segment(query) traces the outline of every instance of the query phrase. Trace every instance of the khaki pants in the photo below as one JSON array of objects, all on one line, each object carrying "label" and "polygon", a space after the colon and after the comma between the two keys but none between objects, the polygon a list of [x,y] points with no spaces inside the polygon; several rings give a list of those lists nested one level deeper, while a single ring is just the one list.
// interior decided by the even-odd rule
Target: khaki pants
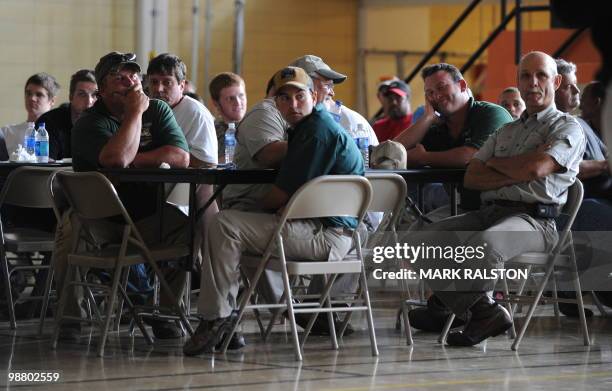
[{"label": "khaki pants", "polygon": [[[160,224],[159,215],[150,216],[135,223],[146,244],[158,243],[173,244],[183,244],[188,243],[188,219],[174,207],[166,205],[163,211],[163,232],[160,233]],[[72,231],[76,221],[76,216],[68,209],[57,226],[55,237],[55,247],[53,253],[54,273],[58,291],[61,292],[68,265],[68,255],[72,250],[73,244],[76,239],[76,233]],[[109,222],[102,225],[96,225],[95,234],[99,244],[114,242],[120,240],[122,233],[122,227],[116,223]],[[82,316],[80,303],[83,299],[83,292],[81,287],[69,290],[66,306],[65,314],[72,316]],[[185,285],[185,273],[182,269],[171,273],[167,280],[174,294],[178,297],[182,296]],[[174,305],[170,297],[161,290],[160,295],[160,306],[169,306]]]},{"label": "khaki pants", "polygon": [[[225,210],[218,213],[210,222],[202,263],[200,294],[198,302],[198,311],[203,318],[209,320],[229,316],[235,307],[240,279],[238,267],[242,253],[257,255],[263,254],[279,222],[279,216],[273,214],[255,213],[232,210]],[[288,259],[340,261],[348,252],[351,245],[351,238],[332,228],[324,228],[318,220],[298,220],[286,223],[283,235],[284,252]]]}]

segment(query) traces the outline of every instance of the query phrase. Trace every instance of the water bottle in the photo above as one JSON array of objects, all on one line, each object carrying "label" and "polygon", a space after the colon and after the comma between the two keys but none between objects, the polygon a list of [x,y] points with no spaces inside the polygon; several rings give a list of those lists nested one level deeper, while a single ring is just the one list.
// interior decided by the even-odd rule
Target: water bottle
[{"label": "water bottle", "polygon": [[341,122],[341,110],[342,102],[340,101],[335,101],[333,105],[330,107],[328,111],[336,122],[339,123]]},{"label": "water bottle", "polygon": [[235,137],[236,129],[234,123],[229,123],[226,131],[224,140],[225,144],[225,164],[231,165],[234,161],[234,157],[236,142],[236,135]]},{"label": "water bottle", "polygon": [[45,128],[45,123],[41,123],[35,135],[35,151],[36,161],[39,163],[48,163],[49,155],[49,138],[48,133]]},{"label": "water bottle", "polygon": [[28,153],[28,154],[33,155],[34,155],[35,149],[35,143],[36,131],[34,122],[28,122],[24,140],[24,144],[23,146]]},{"label": "water bottle", "polygon": [[364,163],[364,166],[366,169],[369,168],[369,139],[368,134],[364,127],[362,123],[359,123],[355,132],[355,139],[358,147],[362,155]]}]

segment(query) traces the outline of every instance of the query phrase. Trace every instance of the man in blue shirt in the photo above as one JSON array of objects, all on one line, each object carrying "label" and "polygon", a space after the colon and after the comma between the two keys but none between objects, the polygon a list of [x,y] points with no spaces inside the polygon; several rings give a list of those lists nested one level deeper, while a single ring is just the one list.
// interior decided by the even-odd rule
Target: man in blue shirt
[{"label": "man in blue shirt", "polygon": [[[331,174],[346,175],[363,175],[364,167],[361,155],[354,142],[333,119],[322,105],[315,105],[317,95],[314,89],[312,80],[302,68],[288,67],[276,73],[273,79],[276,94],[275,99],[278,110],[290,125],[287,155],[282,164],[274,185],[261,201],[262,208],[273,213],[254,213],[235,210],[224,210],[215,216],[210,225],[202,263],[201,284],[198,311],[203,320],[183,350],[186,355],[195,355],[213,351],[231,325],[239,284],[238,267],[241,253],[262,254],[280,218],[276,213],[283,208],[298,188],[315,177]],[[284,250],[288,258],[337,261],[342,259],[350,249],[351,241],[344,228],[356,228],[357,221],[353,218],[332,217],[324,219],[300,220],[287,223],[284,235]]]}]

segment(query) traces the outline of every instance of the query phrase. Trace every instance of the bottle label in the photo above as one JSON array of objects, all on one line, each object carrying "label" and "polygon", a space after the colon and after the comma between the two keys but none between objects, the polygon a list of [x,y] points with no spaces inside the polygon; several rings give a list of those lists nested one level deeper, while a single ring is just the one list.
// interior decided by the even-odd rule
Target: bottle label
[{"label": "bottle label", "polygon": [[48,157],[49,155],[49,143],[50,142],[41,140],[42,141],[35,141],[35,146],[34,151],[35,149],[35,155],[38,157]]}]

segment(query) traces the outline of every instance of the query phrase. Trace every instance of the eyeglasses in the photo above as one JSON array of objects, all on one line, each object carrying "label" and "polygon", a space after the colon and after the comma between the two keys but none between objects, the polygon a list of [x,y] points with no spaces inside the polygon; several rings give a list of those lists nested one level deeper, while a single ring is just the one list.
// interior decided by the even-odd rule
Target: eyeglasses
[{"label": "eyeglasses", "polygon": [[334,84],[333,80],[331,80],[326,82],[318,78],[313,78],[313,80],[317,80],[327,91],[332,91],[334,88]]}]

